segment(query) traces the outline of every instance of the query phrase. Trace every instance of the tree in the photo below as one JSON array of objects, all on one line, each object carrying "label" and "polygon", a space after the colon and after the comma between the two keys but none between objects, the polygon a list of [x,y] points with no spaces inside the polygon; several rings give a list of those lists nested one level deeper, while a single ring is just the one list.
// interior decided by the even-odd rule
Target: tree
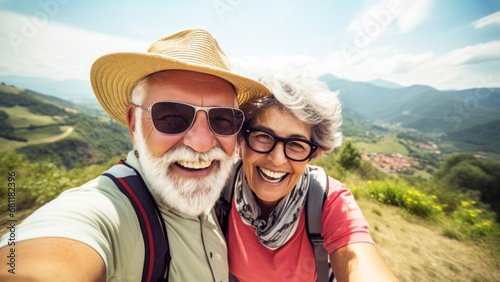
[{"label": "tree", "polygon": [[499,203],[500,205],[500,162],[496,161],[479,159],[470,154],[455,154],[448,158],[444,162],[434,175],[436,180],[447,186],[451,190],[457,189],[464,191],[474,190],[479,192],[482,201],[490,204],[495,211],[500,212]]},{"label": "tree", "polygon": [[358,169],[360,166],[361,160],[361,156],[358,149],[351,140],[346,140],[342,146],[340,150],[338,158],[338,162],[345,170],[349,171]]}]

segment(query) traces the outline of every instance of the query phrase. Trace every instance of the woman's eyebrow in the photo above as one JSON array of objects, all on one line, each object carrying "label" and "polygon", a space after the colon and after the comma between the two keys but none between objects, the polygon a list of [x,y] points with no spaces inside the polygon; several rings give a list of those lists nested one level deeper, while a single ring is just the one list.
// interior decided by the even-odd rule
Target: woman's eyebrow
[{"label": "woman's eyebrow", "polygon": [[[261,130],[263,130],[269,133],[271,133],[279,137],[284,138],[286,137],[284,137],[280,136],[274,132],[275,131],[270,128],[265,126],[255,126],[254,128]],[[294,134],[286,138],[298,138],[306,140],[310,140],[305,136],[300,134]]]}]

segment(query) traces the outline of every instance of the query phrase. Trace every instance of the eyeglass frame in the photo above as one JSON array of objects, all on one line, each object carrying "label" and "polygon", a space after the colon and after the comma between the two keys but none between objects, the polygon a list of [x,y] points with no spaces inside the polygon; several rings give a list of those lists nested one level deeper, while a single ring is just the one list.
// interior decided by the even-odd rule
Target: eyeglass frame
[{"label": "eyeglass frame", "polygon": [[[176,101],[158,101],[154,103],[149,107],[141,106],[131,102],[131,104],[137,107],[151,112],[151,119],[154,126],[157,131],[163,134],[170,135],[178,135],[183,134],[190,130],[194,123],[196,119],[196,115],[199,110],[206,112],[207,116],[207,123],[212,133],[218,136],[224,137],[228,137],[233,136],[239,133],[243,127],[243,124],[245,120],[245,116],[243,111],[239,109],[231,107],[213,106],[215,107],[204,107]],[[166,103],[164,102],[175,103],[190,106],[194,108],[195,110],[192,121],[188,128],[184,131],[180,133],[164,133],[157,129],[152,114],[152,109],[155,104],[160,103]],[[233,134],[229,135],[224,135],[216,133],[213,129],[210,123],[209,114],[210,109],[216,109],[219,108],[235,110],[241,113],[243,118],[241,122],[240,128]]]},{"label": "eyeglass frame", "polygon": [[[292,161],[296,161],[300,162],[311,158],[316,151],[319,147],[319,145],[312,141],[305,139],[293,137],[291,138],[286,138],[280,137],[276,135],[269,130],[261,128],[250,127],[244,129],[244,135],[247,146],[253,151],[259,153],[263,154],[267,154],[273,151],[276,146],[279,142],[283,142],[283,152],[286,158]],[[250,133],[257,131],[262,132],[270,135],[274,139],[274,143],[272,147],[267,151],[258,151],[251,146],[249,139]],[[303,159],[294,159],[289,157],[286,152],[286,144],[292,141],[298,141],[303,142],[309,145],[311,149],[308,155]]]}]

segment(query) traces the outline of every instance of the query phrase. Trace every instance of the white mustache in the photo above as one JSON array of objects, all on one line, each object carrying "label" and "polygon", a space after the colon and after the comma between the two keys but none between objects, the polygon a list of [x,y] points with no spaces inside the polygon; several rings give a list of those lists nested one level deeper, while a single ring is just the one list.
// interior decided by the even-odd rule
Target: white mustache
[{"label": "white mustache", "polygon": [[204,166],[208,166],[214,161],[219,161],[227,158],[227,156],[223,149],[217,146],[212,148],[209,152],[198,152],[187,146],[178,146],[180,147],[171,148],[162,158],[165,164],[179,163],[179,164],[187,167],[194,166],[201,166],[192,168],[199,168]]}]

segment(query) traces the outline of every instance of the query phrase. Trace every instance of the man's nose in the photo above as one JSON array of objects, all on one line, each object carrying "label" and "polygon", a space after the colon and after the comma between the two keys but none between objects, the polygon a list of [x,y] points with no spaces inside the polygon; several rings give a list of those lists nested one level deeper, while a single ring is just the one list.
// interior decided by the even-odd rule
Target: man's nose
[{"label": "man's nose", "polygon": [[215,146],[217,141],[216,140],[215,135],[211,130],[208,123],[208,117],[206,112],[202,111],[198,111],[196,114],[194,123],[188,131],[184,137],[184,144],[199,152],[207,152]]}]

